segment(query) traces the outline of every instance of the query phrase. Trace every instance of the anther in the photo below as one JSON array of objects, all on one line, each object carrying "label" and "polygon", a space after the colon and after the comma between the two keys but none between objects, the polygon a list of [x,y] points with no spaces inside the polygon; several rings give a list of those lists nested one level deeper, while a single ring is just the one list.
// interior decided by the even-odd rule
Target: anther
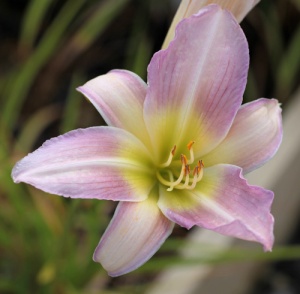
[{"label": "anther", "polygon": [[191,141],[187,144],[187,147],[190,151],[192,147],[195,142],[196,141]]},{"label": "anther", "polygon": [[203,170],[204,165],[202,160],[199,160],[198,163],[197,167],[199,171],[198,173],[197,182],[201,180],[203,176],[203,172],[204,168]]},{"label": "anther", "polygon": [[189,175],[190,173],[190,166],[189,165],[185,165],[185,175]]},{"label": "anther", "polygon": [[190,158],[188,162],[190,164],[192,164],[194,161],[194,155],[193,148],[192,148],[195,142],[196,141],[190,141],[187,145],[187,147],[190,153]]},{"label": "anther", "polygon": [[172,156],[176,155],[175,154],[176,149],[176,145],[175,144],[171,151]]},{"label": "anther", "polygon": [[187,165],[187,159],[185,155],[183,154],[181,154],[181,160],[182,164]]},{"label": "anther", "polygon": [[204,164],[202,160],[199,160],[197,166],[198,166],[200,170],[204,167]]}]

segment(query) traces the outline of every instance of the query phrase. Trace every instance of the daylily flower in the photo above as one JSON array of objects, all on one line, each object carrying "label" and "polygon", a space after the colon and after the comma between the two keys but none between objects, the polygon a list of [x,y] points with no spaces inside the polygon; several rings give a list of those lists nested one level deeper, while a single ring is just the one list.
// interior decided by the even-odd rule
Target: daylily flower
[{"label": "daylily flower", "polygon": [[273,216],[269,213],[274,193],[260,187],[248,185],[242,174],[257,168],[271,158],[277,150],[281,141],[281,111],[277,100],[261,99],[241,106],[247,75],[249,58],[247,41],[239,25],[229,12],[216,5],[209,5],[197,14],[183,20],[177,27],[176,36],[167,49],[157,52],[153,57],[148,68],[148,85],[132,72],[121,70],[115,70],[91,80],[78,89],[90,100],[109,125],[76,130],[48,141],[41,147],[17,163],[11,174],[15,182],[25,182],[45,191],[67,197],[101,199],[120,201],[113,218],[95,250],[94,260],[101,263],[111,276],[118,276],[134,270],[148,260],[159,248],[172,231],[175,223],[188,229],[195,225],[227,235],[261,243],[265,250],[271,250],[273,242]]},{"label": "daylily flower", "polygon": [[170,42],[174,37],[175,33],[175,29],[178,23],[183,19],[189,17],[198,12],[202,8],[212,3],[220,5],[224,9],[226,9],[232,13],[235,17],[238,22],[241,22],[248,13],[260,0],[201,0],[182,0],[170,27],[162,47],[164,49],[168,46]]}]

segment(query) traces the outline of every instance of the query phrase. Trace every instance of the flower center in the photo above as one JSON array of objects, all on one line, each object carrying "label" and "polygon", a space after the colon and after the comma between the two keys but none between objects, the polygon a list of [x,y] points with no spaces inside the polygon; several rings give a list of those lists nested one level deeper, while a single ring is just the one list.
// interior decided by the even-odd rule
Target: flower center
[{"label": "flower center", "polygon": [[[190,141],[187,145],[190,154],[190,158],[188,160],[185,154],[181,154],[180,158],[181,164],[181,169],[180,174],[176,177],[176,170],[171,169],[171,164],[173,160],[175,153],[176,149],[176,145],[171,149],[169,157],[167,161],[159,166],[161,169],[156,172],[157,177],[159,182],[170,187],[166,190],[171,192],[174,188],[177,189],[186,189],[191,190],[195,188],[197,183],[202,179],[203,175],[203,171],[204,165],[202,161],[203,160],[199,160],[193,170],[192,175],[192,179],[190,176],[191,172],[190,165],[194,163],[194,156],[193,149],[194,141]],[[168,177],[168,179],[165,178]]]}]

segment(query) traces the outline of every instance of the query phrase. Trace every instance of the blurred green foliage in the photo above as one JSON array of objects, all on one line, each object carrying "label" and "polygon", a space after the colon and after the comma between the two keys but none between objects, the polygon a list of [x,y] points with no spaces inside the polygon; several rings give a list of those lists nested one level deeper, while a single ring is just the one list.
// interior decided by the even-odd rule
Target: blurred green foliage
[{"label": "blurred green foliage", "polygon": [[[10,178],[11,169],[15,162],[41,144],[44,140],[75,128],[103,124],[103,121],[93,107],[76,92],[75,88],[91,78],[114,68],[127,68],[146,78],[146,68],[152,54],[160,48],[176,8],[170,1],[96,0],[27,0],[0,1],[0,63],[0,107],[1,111],[0,120],[0,293],[100,293],[142,293],[159,269],[175,263],[194,264],[190,261],[181,259],[174,254],[185,240],[177,236],[186,234],[180,229],[175,230],[175,237],[169,239],[155,258],[139,270],[124,277],[110,279],[99,265],[93,262],[91,258],[94,250],[113,213],[115,203],[93,200],[70,200],[50,195],[23,184],[15,185]],[[281,0],[273,1],[263,0],[247,17],[242,24],[250,44],[251,64],[245,102],[263,96],[277,98],[285,104],[299,85],[300,63],[300,45],[299,0]],[[300,255],[300,248],[277,248],[268,256],[253,251],[250,258],[259,260],[268,259],[293,258]],[[244,252],[230,252],[212,259],[199,259],[195,262],[229,262],[246,259]]]}]

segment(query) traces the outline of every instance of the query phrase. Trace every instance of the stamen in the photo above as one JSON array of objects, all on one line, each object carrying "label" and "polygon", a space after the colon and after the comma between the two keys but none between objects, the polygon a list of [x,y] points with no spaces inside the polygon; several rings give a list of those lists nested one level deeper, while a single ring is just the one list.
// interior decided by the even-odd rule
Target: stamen
[{"label": "stamen", "polygon": [[[189,186],[184,187],[185,189],[192,190],[195,188],[197,183],[202,179],[203,175],[203,169],[200,167],[204,165],[201,162],[199,166],[198,164],[194,169],[193,172],[193,177],[192,184]],[[198,161],[200,162],[202,161]],[[175,188],[177,188],[176,186]],[[181,189],[180,187],[179,189]]]},{"label": "stamen", "polygon": [[190,141],[187,145],[187,147],[190,152],[190,158],[188,162],[190,164],[192,164],[194,161],[194,156],[193,149],[192,147],[195,142],[196,141]]},{"label": "stamen", "polygon": [[182,165],[181,172],[177,180],[171,184],[169,188],[168,187],[167,191],[172,191],[174,187],[175,186],[181,183],[182,180],[186,172],[187,160],[185,155],[181,154],[181,159]]},{"label": "stamen", "polygon": [[193,175],[194,177],[198,175],[199,173],[199,166],[196,166],[193,171]]},{"label": "stamen", "polygon": [[185,167],[185,175],[189,175],[190,173],[190,167],[191,166],[187,165]]},{"label": "stamen", "polygon": [[[190,178],[190,172],[191,174],[190,165],[195,161],[193,149],[194,141],[190,141],[187,145],[190,154],[189,161],[186,156],[187,155],[182,154],[180,155],[181,169],[179,176],[178,176],[178,172],[174,168],[179,165],[179,160],[172,161],[176,151],[176,145],[174,145],[170,152],[169,156],[167,161],[159,166],[159,168],[164,168],[170,166],[172,162],[172,167],[168,168],[163,171],[157,170],[156,174],[159,181],[164,185],[168,186],[167,191],[171,191],[175,188],[176,189],[184,189],[193,190],[196,186],[198,182],[202,179],[204,171],[204,165],[202,161],[203,160],[199,160],[193,170],[193,178]],[[174,181],[174,172],[176,177],[179,177]]]},{"label": "stamen", "polygon": [[200,169],[204,167],[204,164],[202,160],[199,160],[198,163],[198,167],[199,165]]},{"label": "stamen", "polygon": [[171,151],[171,153],[174,157],[176,149],[176,145],[174,145]]},{"label": "stamen", "polygon": [[164,168],[162,167],[166,167],[170,165],[174,156],[176,149],[176,145],[174,145],[170,152],[168,160],[164,163],[159,166],[159,167]]},{"label": "stamen", "polygon": [[174,178],[173,173],[169,170],[167,170],[168,175],[170,180],[170,182],[174,182]]},{"label": "stamen", "polygon": [[189,183],[189,173],[186,173],[186,176],[185,181],[183,185],[183,188],[187,188]]},{"label": "stamen", "polygon": [[188,149],[190,150],[195,142],[196,141],[190,141],[187,145]]},{"label": "stamen", "polygon": [[199,168],[200,167],[196,166],[193,171],[193,180],[191,185],[186,188],[190,190],[191,190],[195,188],[198,181],[199,172]]},{"label": "stamen", "polygon": [[187,164],[187,157],[183,154],[181,154],[181,162],[185,167]]},{"label": "stamen", "polygon": [[184,189],[188,188],[189,180],[190,169],[189,165],[186,165],[185,168],[185,176],[186,176],[184,184],[181,184],[174,186],[174,188],[179,189]]},{"label": "stamen", "polygon": [[169,186],[173,183],[171,182],[170,182],[164,179],[159,172],[158,170],[156,173],[156,175],[159,181],[163,184],[167,186]]},{"label": "stamen", "polygon": [[204,168],[203,170],[204,165],[202,160],[200,160],[199,159],[198,164],[197,166],[199,171],[198,173],[197,182],[198,182],[202,179],[203,175],[203,172]]}]

